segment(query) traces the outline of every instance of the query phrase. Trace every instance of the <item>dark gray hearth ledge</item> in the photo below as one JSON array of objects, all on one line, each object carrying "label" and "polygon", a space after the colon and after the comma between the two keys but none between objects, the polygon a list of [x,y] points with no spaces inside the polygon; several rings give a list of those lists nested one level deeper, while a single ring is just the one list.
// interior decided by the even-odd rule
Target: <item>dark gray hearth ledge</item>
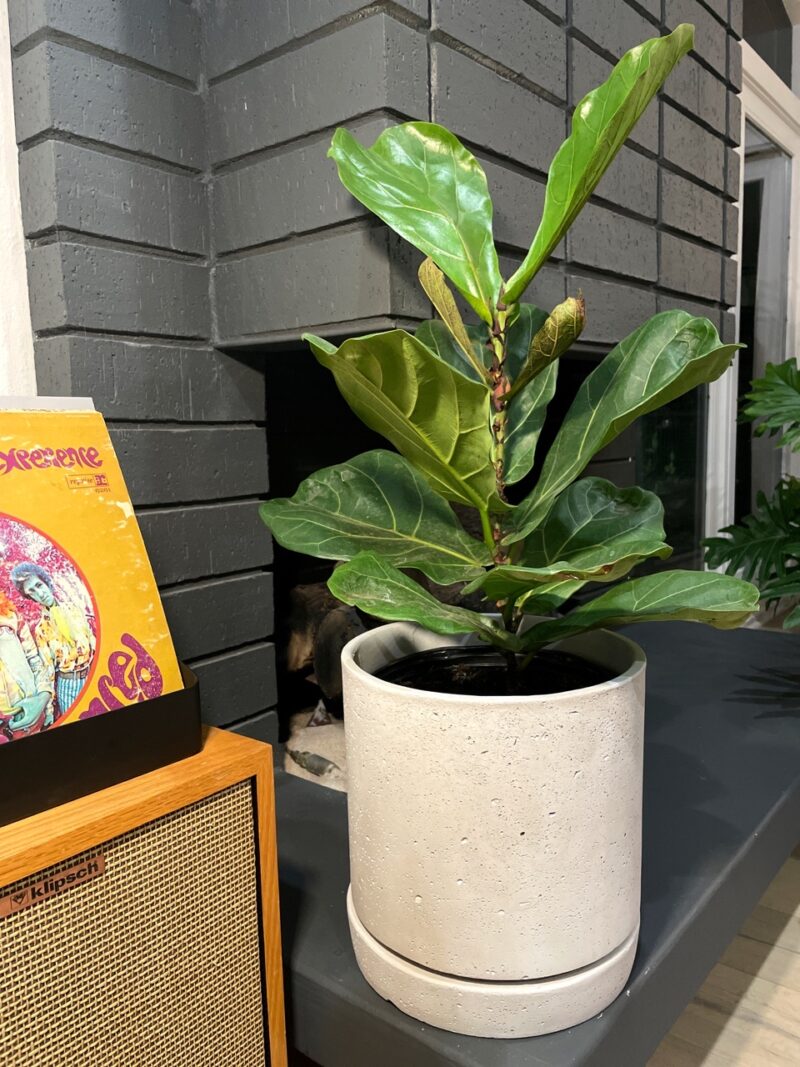
[{"label": "dark gray hearth ledge", "polygon": [[751,631],[719,632],[686,622],[629,628],[626,632],[642,644],[648,655],[642,927],[640,945],[629,988],[601,1016],[571,1030],[540,1038],[504,1041],[459,1037],[414,1021],[377,996],[361,978],[351,949],[345,911],[348,863],[345,796],[279,773],[277,778],[278,836],[289,1033],[295,1047],[326,1067],[642,1067],[721,954],[800,836],[800,636]]}]

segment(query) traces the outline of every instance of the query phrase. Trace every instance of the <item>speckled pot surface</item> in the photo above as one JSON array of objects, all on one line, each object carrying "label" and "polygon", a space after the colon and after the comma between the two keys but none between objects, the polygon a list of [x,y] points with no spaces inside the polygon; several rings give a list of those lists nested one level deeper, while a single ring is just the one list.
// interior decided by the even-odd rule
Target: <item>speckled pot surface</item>
[{"label": "speckled pot surface", "polygon": [[[369,982],[410,1014],[451,1030],[487,1036],[525,1036],[570,1026],[600,1011],[622,988],[632,965],[639,919],[645,654],[631,640],[603,631],[571,639],[558,646],[611,668],[617,676],[605,683],[558,695],[490,698],[436,694],[379,681],[370,672],[409,652],[463,642],[434,635],[411,624],[395,622],[354,638],[342,651],[348,764],[351,873],[350,920],[359,963]],[[505,1007],[501,983],[508,983]]]}]

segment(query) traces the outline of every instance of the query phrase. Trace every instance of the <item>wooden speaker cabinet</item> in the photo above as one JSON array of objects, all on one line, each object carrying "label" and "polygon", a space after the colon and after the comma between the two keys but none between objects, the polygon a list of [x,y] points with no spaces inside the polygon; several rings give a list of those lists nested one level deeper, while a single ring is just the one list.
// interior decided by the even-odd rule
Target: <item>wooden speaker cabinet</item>
[{"label": "wooden speaker cabinet", "polygon": [[209,729],[200,754],[0,829],[0,1065],[17,1067],[286,1067],[271,750],[268,746],[224,731]]}]

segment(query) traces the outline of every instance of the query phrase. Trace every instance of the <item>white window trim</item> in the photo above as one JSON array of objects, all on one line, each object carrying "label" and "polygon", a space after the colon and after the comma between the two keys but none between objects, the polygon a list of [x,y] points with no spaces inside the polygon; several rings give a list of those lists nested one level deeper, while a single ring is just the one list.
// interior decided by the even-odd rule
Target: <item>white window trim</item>
[{"label": "white window trim", "polygon": [[[744,119],[751,121],[792,158],[791,181],[786,350],[788,354],[797,353],[800,340],[800,100],[746,41],[742,43],[742,135],[739,141],[744,145]],[[711,536],[734,520],[737,399],[737,366],[735,361],[730,370],[709,388],[705,525],[706,535]],[[736,337],[739,335],[739,301],[741,280],[740,275],[737,283],[736,318]],[[744,170],[742,164],[739,202],[741,207]],[[741,262],[741,225],[737,258]],[[738,151],[743,159],[743,146]]]},{"label": "white window trim", "polygon": [[0,0],[0,395],[34,395],[36,390],[33,337],[31,321],[19,181],[18,154],[15,131],[10,39],[7,0]]}]

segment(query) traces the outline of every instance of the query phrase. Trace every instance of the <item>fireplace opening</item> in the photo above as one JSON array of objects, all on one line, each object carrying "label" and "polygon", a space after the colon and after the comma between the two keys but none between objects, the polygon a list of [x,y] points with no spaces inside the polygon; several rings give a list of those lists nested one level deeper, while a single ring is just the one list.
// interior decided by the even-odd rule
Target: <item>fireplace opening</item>
[{"label": "fireplace opening", "polygon": [[[306,345],[283,351],[270,352],[265,356],[267,444],[271,497],[292,496],[302,480],[318,470],[344,461],[374,448],[391,448],[387,441],[364,426],[344,401],[330,372],[319,365]],[[334,566],[334,562],[292,552],[275,543],[274,574],[275,636],[277,659],[278,708],[281,740],[285,740],[292,715],[316,704],[322,694],[313,680],[313,663],[298,669],[298,660],[307,660],[304,632],[323,617],[335,603],[324,585]]]}]

